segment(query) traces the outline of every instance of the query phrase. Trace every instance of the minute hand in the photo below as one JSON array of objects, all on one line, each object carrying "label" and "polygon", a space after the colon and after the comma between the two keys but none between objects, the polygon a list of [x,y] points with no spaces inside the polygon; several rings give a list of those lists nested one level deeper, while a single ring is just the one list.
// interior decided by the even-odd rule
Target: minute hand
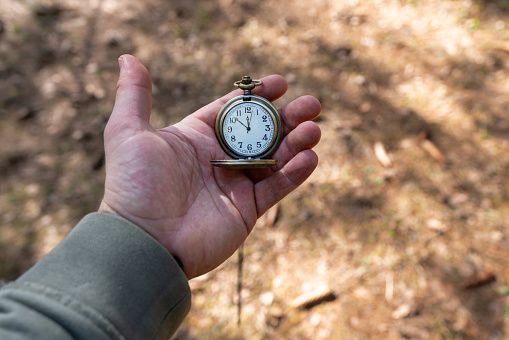
[{"label": "minute hand", "polygon": [[247,128],[249,132],[251,130],[250,125],[250,124],[252,120],[252,112],[251,115],[246,117],[247,124]]}]

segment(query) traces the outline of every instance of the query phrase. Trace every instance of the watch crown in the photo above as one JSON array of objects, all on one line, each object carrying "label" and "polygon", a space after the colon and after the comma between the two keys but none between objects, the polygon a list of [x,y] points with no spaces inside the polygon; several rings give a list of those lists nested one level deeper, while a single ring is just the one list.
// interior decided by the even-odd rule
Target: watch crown
[{"label": "watch crown", "polygon": [[241,83],[247,85],[252,83],[252,78],[249,76],[243,76],[242,81],[241,79]]},{"label": "watch crown", "polygon": [[238,81],[234,83],[235,86],[240,88],[240,89],[244,90],[245,94],[249,95],[251,90],[258,86],[262,85],[262,81],[260,80],[253,79],[249,76],[243,76],[242,80]]}]

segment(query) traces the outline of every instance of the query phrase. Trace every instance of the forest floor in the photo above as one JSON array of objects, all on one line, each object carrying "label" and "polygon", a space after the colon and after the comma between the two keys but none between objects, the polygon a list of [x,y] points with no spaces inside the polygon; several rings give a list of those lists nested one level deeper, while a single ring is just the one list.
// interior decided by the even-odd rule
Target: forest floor
[{"label": "forest floor", "polygon": [[344,0],[267,0],[263,1],[231,0],[206,1],[194,0],[90,0],[1,0],[0,7],[0,280],[13,280],[56,245],[84,215],[97,209],[102,195],[104,176],[103,129],[113,106],[118,73],[117,58],[126,52],[137,56],[152,73],[154,88],[152,123],[157,128],[177,122],[191,112],[233,89],[232,83],[246,73],[256,78],[275,73],[285,76],[290,86],[286,95],[275,103],[279,106],[307,93],[318,97],[323,111],[317,122],[322,130],[322,140],[316,149],[321,161],[311,178],[261,219],[244,246],[241,322],[238,326],[237,255],[206,276],[192,280],[193,308],[176,338],[186,339],[509,339],[509,0]]}]

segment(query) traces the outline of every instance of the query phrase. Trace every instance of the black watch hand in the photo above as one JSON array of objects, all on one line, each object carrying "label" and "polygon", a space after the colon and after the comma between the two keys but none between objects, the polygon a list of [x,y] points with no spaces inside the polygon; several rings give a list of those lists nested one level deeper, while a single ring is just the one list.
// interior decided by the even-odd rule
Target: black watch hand
[{"label": "black watch hand", "polygon": [[251,117],[249,116],[246,117],[247,125],[247,130],[248,132],[252,129],[250,127]]},{"label": "black watch hand", "polygon": [[250,131],[250,127],[247,126],[242,122],[238,119],[236,119],[236,121],[243,125],[247,130],[249,132]]}]

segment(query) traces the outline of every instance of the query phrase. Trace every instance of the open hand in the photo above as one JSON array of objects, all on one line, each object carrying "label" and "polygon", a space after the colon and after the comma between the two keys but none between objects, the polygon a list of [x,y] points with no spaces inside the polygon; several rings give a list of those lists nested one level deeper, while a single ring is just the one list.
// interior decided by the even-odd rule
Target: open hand
[{"label": "open hand", "polygon": [[[173,255],[181,260],[185,274],[190,279],[212,270],[232,255],[250,233],[257,219],[268,209],[306,180],[316,167],[318,160],[317,155],[311,150],[319,141],[321,133],[319,127],[310,120],[319,115],[321,106],[318,100],[310,96],[300,97],[280,109],[284,127],[284,138],[273,158],[279,160],[277,167],[251,170],[230,170],[213,167],[209,160],[228,158],[216,140],[214,129],[216,116],[220,109],[229,99],[242,94],[242,90],[236,90],[191,114],[177,124],[160,129],[153,129],[149,123],[151,108],[151,80],[147,69],[133,56],[125,55],[119,58],[121,69],[118,82],[115,106],[105,130],[106,174],[105,193],[99,211],[120,215],[143,229],[159,242]],[[287,84],[283,77],[274,75],[262,79],[264,84],[252,92],[273,101],[282,96],[287,90]]]}]

